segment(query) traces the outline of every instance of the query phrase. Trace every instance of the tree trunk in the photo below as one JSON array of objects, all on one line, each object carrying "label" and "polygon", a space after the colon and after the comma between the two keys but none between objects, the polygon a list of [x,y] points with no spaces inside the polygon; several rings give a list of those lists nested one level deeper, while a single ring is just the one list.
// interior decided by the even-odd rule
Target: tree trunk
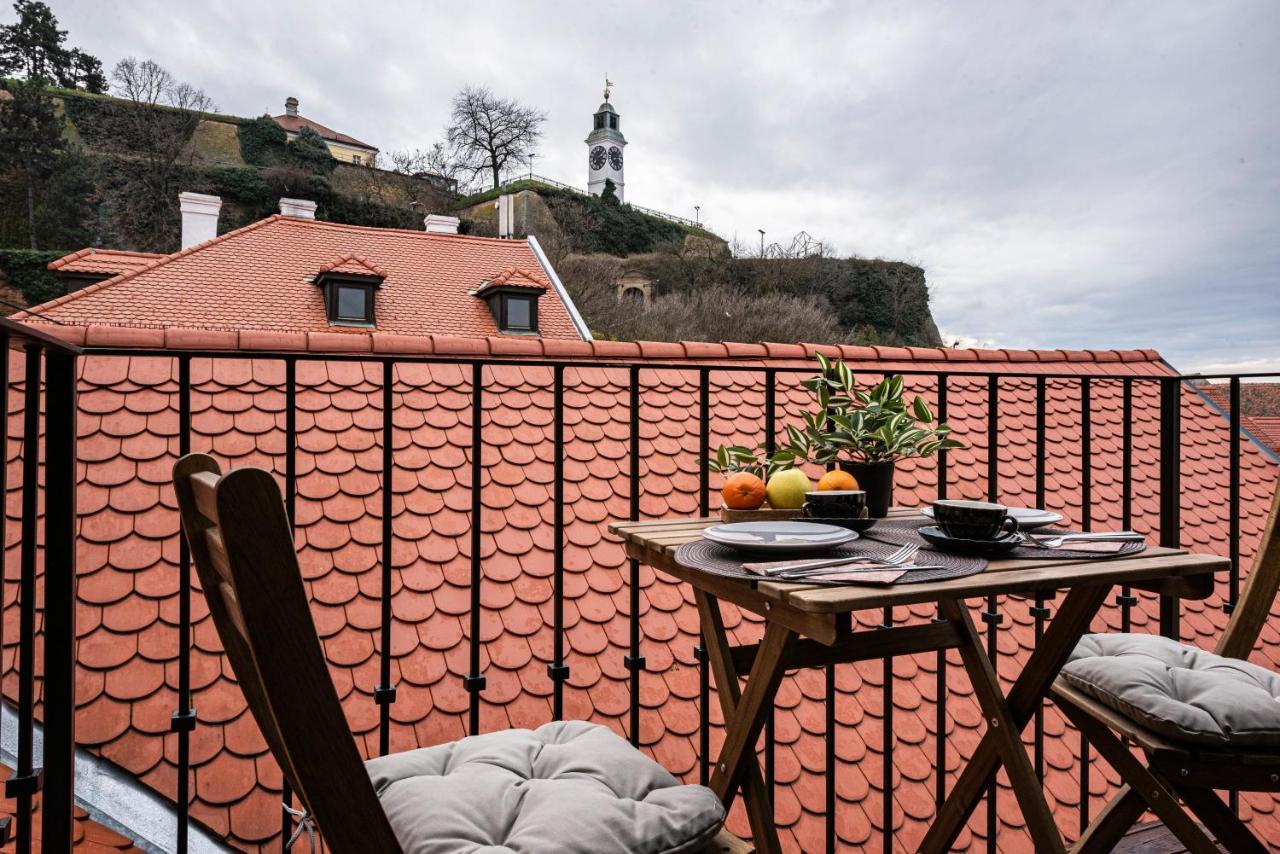
[{"label": "tree trunk", "polygon": [[34,179],[28,175],[27,188],[27,207],[30,242],[30,247],[33,251],[37,249],[36,231],[34,209]]},{"label": "tree trunk", "polygon": [[500,169],[497,160],[493,159],[491,162],[491,166],[493,178],[493,188],[498,189],[500,185]]}]

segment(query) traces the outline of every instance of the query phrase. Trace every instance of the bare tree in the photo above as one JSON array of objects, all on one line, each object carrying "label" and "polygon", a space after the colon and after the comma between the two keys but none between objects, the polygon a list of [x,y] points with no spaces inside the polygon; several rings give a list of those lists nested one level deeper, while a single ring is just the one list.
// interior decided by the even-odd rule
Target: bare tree
[{"label": "bare tree", "polygon": [[112,77],[116,94],[126,102],[117,115],[116,127],[117,145],[130,155],[126,191],[126,221],[130,223],[131,241],[142,249],[165,251],[171,248],[177,230],[176,197],[184,168],[189,167],[194,153],[191,141],[203,113],[215,110],[214,102],[201,90],[189,84],[177,81],[167,70],[153,61],[127,57],[115,66]]},{"label": "bare tree", "polygon": [[494,189],[500,185],[502,171],[507,167],[527,164],[536,152],[546,114],[536,109],[522,105],[516,101],[495,96],[488,88],[467,86],[453,98],[450,124],[446,129],[445,145],[439,154],[458,164],[458,168],[474,179],[487,172],[491,174]]}]

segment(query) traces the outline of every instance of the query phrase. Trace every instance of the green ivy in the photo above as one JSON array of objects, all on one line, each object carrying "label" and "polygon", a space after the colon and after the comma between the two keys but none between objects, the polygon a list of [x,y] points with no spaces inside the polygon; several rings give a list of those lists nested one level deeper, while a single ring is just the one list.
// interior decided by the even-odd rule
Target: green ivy
[{"label": "green ivy", "polygon": [[271,195],[267,184],[258,168],[226,166],[209,170],[208,176],[217,195],[229,200],[251,204],[261,204],[269,202]]},{"label": "green ivy", "polygon": [[257,166],[266,166],[279,164],[286,160],[287,132],[271,117],[265,114],[259,118],[240,121],[237,128],[242,158],[246,163]]}]

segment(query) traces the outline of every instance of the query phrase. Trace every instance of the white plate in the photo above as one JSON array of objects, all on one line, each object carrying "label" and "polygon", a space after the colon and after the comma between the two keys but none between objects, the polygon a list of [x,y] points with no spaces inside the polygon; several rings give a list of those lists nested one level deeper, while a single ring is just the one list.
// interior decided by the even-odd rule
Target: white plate
[{"label": "white plate", "polygon": [[[1007,513],[1018,522],[1020,530],[1031,530],[1055,524],[1062,521],[1062,515],[1054,512],[1033,508],[1012,508],[1007,508]],[[930,518],[935,518],[932,506],[921,507],[921,513]]]},{"label": "white plate", "polygon": [[802,522],[762,522],[723,523],[706,529],[701,533],[705,539],[742,550],[761,553],[783,554],[817,551],[842,545],[858,538],[858,534],[854,531],[831,525]]}]

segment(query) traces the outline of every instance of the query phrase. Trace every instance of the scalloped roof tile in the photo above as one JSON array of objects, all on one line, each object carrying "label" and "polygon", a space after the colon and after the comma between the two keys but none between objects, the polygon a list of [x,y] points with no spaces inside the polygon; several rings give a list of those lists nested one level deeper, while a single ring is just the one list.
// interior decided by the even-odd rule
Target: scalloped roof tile
[{"label": "scalloped roof tile", "polygon": [[64,256],[49,263],[47,267],[50,271],[73,274],[108,275],[113,276],[140,270],[167,256],[162,254],[91,247]]}]

